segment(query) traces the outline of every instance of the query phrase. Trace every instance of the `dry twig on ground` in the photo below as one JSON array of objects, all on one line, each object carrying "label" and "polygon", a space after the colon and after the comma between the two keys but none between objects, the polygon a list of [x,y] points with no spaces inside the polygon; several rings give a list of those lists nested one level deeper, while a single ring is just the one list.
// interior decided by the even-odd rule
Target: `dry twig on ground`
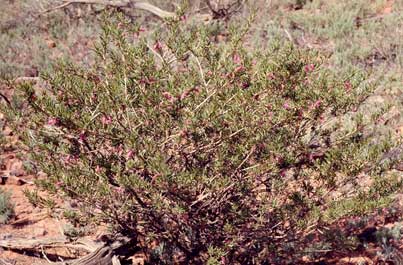
[{"label": "dry twig on ground", "polygon": [[[8,239],[0,240],[0,247],[13,250],[24,251],[31,251],[44,252],[44,248],[71,248],[84,250],[90,253],[78,259],[52,263],[59,265],[109,265],[111,264],[116,265],[120,264],[119,258],[115,255],[114,251],[124,245],[128,240],[124,238],[120,240],[119,239],[108,245],[102,243],[98,243],[86,240],[78,240],[75,242],[69,242],[66,238],[62,237],[61,238],[45,239],[28,239],[24,238],[14,239]],[[6,261],[0,259],[0,265],[9,265]]]},{"label": "dry twig on ground", "polygon": [[127,8],[138,9],[150,12],[151,13],[162,19],[169,18],[175,18],[176,14],[175,13],[163,10],[149,3],[145,2],[132,0],[114,1],[92,0],[64,0],[63,4],[50,8],[46,10],[42,11],[42,14],[48,13],[56,10],[65,8],[70,5],[75,4],[93,4],[106,6],[110,7],[121,8]]}]

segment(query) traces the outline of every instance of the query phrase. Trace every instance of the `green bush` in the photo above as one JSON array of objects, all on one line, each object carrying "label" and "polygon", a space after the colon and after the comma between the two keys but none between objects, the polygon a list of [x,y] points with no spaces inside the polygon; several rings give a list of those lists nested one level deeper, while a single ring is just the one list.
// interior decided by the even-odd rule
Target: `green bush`
[{"label": "green bush", "polygon": [[11,203],[10,198],[10,194],[0,189],[0,224],[4,224],[8,222],[11,217],[13,216],[14,212],[14,205]]},{"label": "green bush", "polygon": [[[247,26],[231,27],[228,41],[217,43],[208,26],[192,26],[184,22],[167,21],[168,31],[160,30],[150,42],[149,35],[127,22],[110,20],[105,26],[99,43],[94,50],[98,60],[90,67],[80,67],[67,62],[58,63],[53,72],[44,76],[48,86],[41,88],[26,84],[20,87],[21,94],[12,99],[12,108],[4,108],[15,127],[19,131],[37,165],[49,176],[39,184],[50,191],[74,198],[91,219],[109,223],[114,231],[131,238],[143,248],[152,264],[257,264],[297,259],[303,255],[304,235],[311,228],[348,214],[365,212],[379,206],[401,183],[383,178],[384,167],[376,163],[380,154],[393,146],[391,141],[375,143],[367,136],[365,120],[360,114],[353,115],[372,90],[359,73],[346,77],[336,76],[320,66],[322,59],[317,53],[297,49],[290,45],[273,44],[270,49],[253,51],[245,50]],[[363,171],[371,173],[369,187],[359,186]],[[343,122],[346,112],[352,117],[347,125]],[[347,199],[343,189],[348,185],[352,185]],[[373,120],[383,113],[375,113]]]}]

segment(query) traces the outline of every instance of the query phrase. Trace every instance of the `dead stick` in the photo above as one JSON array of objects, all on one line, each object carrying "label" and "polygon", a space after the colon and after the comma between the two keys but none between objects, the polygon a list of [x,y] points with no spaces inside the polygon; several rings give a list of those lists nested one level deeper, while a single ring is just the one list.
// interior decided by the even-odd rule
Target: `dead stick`
[{"label": "dead stick", "polygon": [[138,9],[142,10],[147,11],[163,19],[168,18],[175,18],[176,14],[175,13],[163,10],[151,4],[146,2],[130,1],[115,1],[111,2],[99,0],[65,0],[63,4],[46,10],[42,12],[42,14],[54,11],[58,9],[64,8],[72,4],[95,4],[114,7],[118,7],[122,8],[125,7]]}]

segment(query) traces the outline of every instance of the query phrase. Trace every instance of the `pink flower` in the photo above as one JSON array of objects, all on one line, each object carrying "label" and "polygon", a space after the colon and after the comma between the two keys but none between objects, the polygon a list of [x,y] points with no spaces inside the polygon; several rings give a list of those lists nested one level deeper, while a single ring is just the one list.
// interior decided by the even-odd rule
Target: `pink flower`
[{"label": "pink flower", "polygon": [[300,119],[303,118],[304,114],[304,112],[301,108],[298,112],[298,116]]},{"label": "pink flower", "polygon": [[47,124],[50,126],[56,126],[60,125],[60,119],[56,117],[52,117],[48,119]]},{"label": "pink flower", "polygon": [[159,52],[163,51],[162,50],[162,43],[160,41],[156,41],[153,47],[153,48]]},{"label": "pink flower", "polygon": [[64,159],[63,161],[65,165],[71,165],[76,163],[77,162],[77,158],[76,157],[71,155],[67,155]]},{"label": "pink flower", "polygon": [[191,90],[196,94],[199,94],[201,92],[201,88],[198,86],[197,86]]},{"label": "pink flower", "polygon": [[291,107],[287,101],[283,104],[283,108],[287,110],[289,110]]},{"label": "pink flower", "polygon": [[86,133],[87,132],[83,131],[79,134],[79,139],[82,141],[86,141],[87,137]]},{"label": "pink flower", "polygon": [[277,164],[283,164],[284,162],[284,158],[279,156],[275,157],[275,160]]},{"label": "pink flower", "polygon": [[385,122],[385,121],[383,117],[379,117],[375,122],[376,122],[376,124],[382,123]]},{"label": "pink flower", "polygon": [[171,101],[171,103],[175,101],[175,99],[172,95],[171,93],[170,95],[170,93],[166,91],[167,92],[164,92],[162,93],[166,100],[167,99],[170,103]]},{"label": "pink flower", "polygon": [[141,78],[139,81],[140,84],[148,84],[148,80],[144,78]]},{"label": "pink flower", "polygon": [[279,172],[281,177],[286,177],[287,170],[283,169]]},{"label": "pink flower", "polygon": [[238,54],[234,54],[233,58],[233,62],[236,64],[240,64],[241,62],[241,58]]},{"label": "pink flower", "polygon": [[126,155],[127,160],[128,159],[132,159],[134,156],[134,151],[133,150],[129,150]]},{"label": "pink flower", "polygon": [[101,121],[102,124],[104,125],[108,125],[112,123],[112,117],[107,115],[103,115],[105,116],[102,116]]},{"label": "pink flower", "polygon": [[102,172],[102,169],[98,164],[95,168],[95,172],[99,174],[100,173]]},{"label": "pink flower", "polygon": [[182,22],[186,22],[187,18],[187,17],[188,16],[184,15],[180,17],[180,19]]},{"label": "pink flower", "polygon": [[315,70],[315,65],[313,64],[308,64],[304,66],[304,71],[307,73],[311,72]]},{"label": "pink flower", "polygon": [[122,187],[116,187],[114,188],[117,193],[122,194],[124,193],[124,188]]},{"label": "pink flower", "polygon": [[324,115],[323,114],[318,118],[320,119],[320,123],[324,123],[325,119]]},{"label": "pink flower", "polygon": [[346,81],[344,84],[344,87],[346,91],[350,91],[352,89],[352,85],[350,81]]},{"label": "pink flower", "polygon": [[59,181],[54,184],[59,188],[63,185],[63,182],[61,181]]},{"label": "pink flower", "polygon": [[267,78],[270,80],[274,80],[275,78],[275,74],[272,72],[271,72],[267,74]]},{"label": "pink flower", "polygon": [[112,148],[112,152],[117,153],[119,156],[122,155],[123,151],[123,149],[122,145],[117,145],[119,146],[116,146]]},{"label": "pink flower", "polygon": [[245,67],[241,65],[237,67],[236,67],[234,71],[236,73],[241,72],[245,70]]},{"label": "pink flower", "polygon": [[314,102],[310,107],[311,110],[317,109],[322,103],[322,101],[320,100],[318,100]]},{"label": "pink flower", "polygon": [[138,31],[134,33],[135,37],[139,37],[140,33],[147,31],[142,27],[138,27],[140,28],[137,30]]},{"label": "pink flower", "polygon": [[242,88],[245,89],[249,88],[250,87],[250,83],[248,82],[242,82]]},{"label": "pink flower", "polygon": [[194,90],[192,89],[188,89],[184,91],[184,93],[183,91],[179,97],[180,100],[182,100],[186,98],[187,96],[188,98],[188,95]]}]

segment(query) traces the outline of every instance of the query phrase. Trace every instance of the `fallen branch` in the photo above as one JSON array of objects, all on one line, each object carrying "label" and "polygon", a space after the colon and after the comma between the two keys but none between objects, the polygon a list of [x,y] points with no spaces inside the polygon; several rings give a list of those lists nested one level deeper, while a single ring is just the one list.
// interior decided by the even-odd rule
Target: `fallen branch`
[{"label": "fallen branch", "polygon": [[11,106],[11,102],[9,100],[4,94],[0,93],[0,97],[10,106]]},{"label": "fallen branch", "polygon": [[0,258],[0,265],[11,265],[13,264],[5,261],[5,260]]},{"label": "fallen branch", "polygon": [[23,238],[13,239],[15,238],[0,240],[0,247],[13,250],[22,250],[22,251],[38,249],[41,247],[51,247],[63,245],[70,243],[67,239],[63,237],[64,238],[60,238],[38,239],[29,239]]},{"label": "fallen branch", "polygon": [[[72,260],[52,263],[58,265],[111,265],[109,264],[120,265],[120,262],[118,258],[114,253],[114,251],[122,246],[129,241],[127,238],[122,238],[113,242],[112,244],[108,245],[97,243],[87,240],[82,239],[75,242],[69,242],[66,238],[39,239],[27,239],[23,238],[15,239],[8,239],[0,240],[0,247],[13,250],[24,251],[31,251],[44,252],[44,248],[70,248],[81,249],[91,253],[80,258]],[[4,260],[0,260],[0,265],[9,265]],[[48,262],[46,263],[38,263],[37,265],[49,264]]]},{"label": "fallen branch", "polygon": [[169,18],[177,18],[175,13],[163,10],[149,3],[145,2],[141,2],[133,0],[119,1],[114,1],[92,0],[64,0],[64,3],[60,5],[43,11],[42,14],[48,13],[56,10],[61,9],[73,4],[94,4],[107,6],[111,7],[122,8],[130,8],[143,10],[151,13],[162,19]]},{"label": "fallen branch", "polygon": [[[73,260],[61,262],[52,263],[52,264],[59,265],[108,265],[112,264],[112,259],[116,259],[118,258],[113,255],[113,250],[111,247],[105,246],[106,247],[101,247],[96,250],[93,252],[81,258]],[[39,264],[36,265],[43,265],[48,264],[50,263],[43,263]]]}]

